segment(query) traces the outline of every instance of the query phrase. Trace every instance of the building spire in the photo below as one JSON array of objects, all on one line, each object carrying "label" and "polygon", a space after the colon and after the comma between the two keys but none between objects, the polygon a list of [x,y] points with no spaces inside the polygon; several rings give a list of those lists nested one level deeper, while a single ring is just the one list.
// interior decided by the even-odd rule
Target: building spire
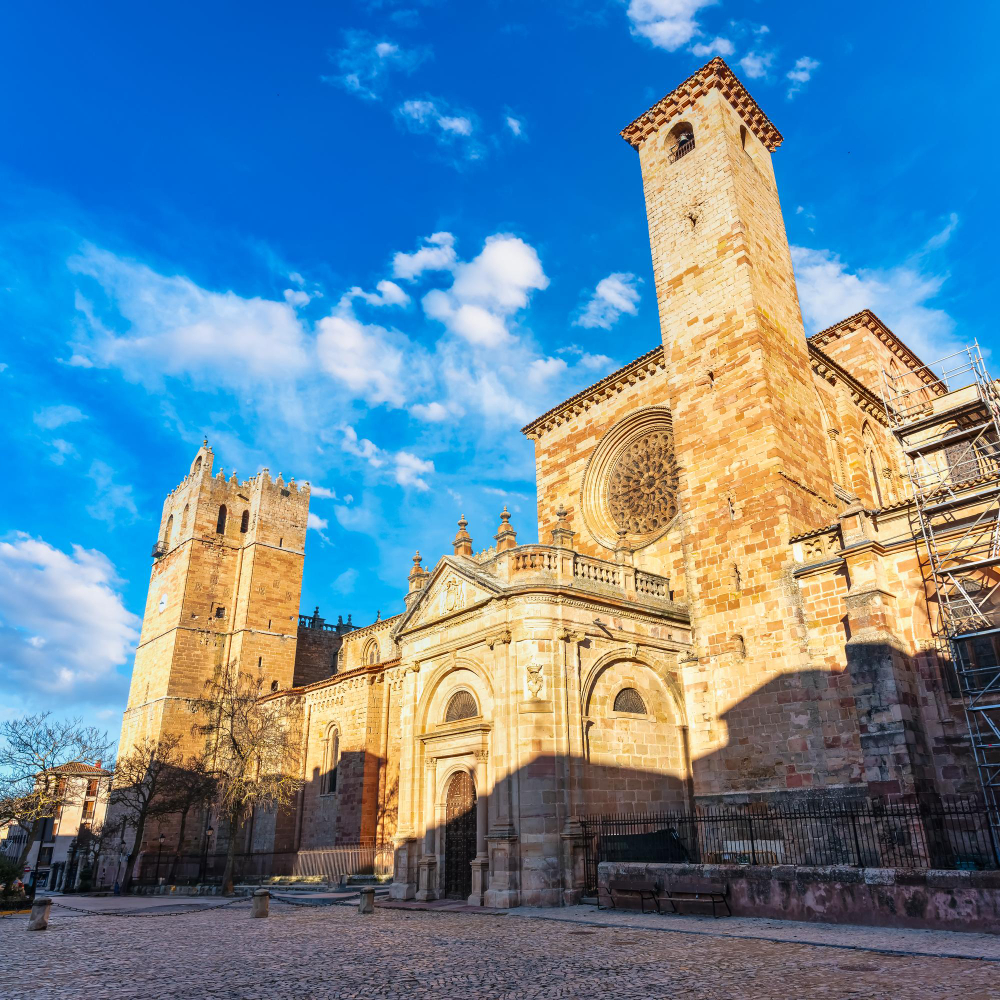
[{"label": "building spire", "polygon": [[456,535],[453,543],[455,555],[473,556],[472,538],[466,529],[468,524],[463,513],[458,522],[459,531]]},{"label": "building spire", "polygon": [[498,552],[516,547],[516,533],[510,524],[510,515],[505,504],[500,516],[501,523],[494,538],[496,542],[496,548]]}]

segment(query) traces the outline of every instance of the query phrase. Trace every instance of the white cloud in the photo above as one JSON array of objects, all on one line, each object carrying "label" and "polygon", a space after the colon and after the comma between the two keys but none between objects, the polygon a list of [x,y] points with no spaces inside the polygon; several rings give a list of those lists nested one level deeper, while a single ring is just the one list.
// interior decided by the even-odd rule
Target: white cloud
[{"label": "white cloud", "polygon": [[247,383],[271,383],[301,374],[307,368],[307,347],[303,327],[289,303],[208,291],[183,276],[163,276],[150,268],[88,245],[67,263],[72,272],[95,280],[127,328],[117,332],[104,323],[93,300],[78,294],[79,336],[71,363],[82,366],[119,367],[130,379],[156,385],[163,375],[183,376],[215,388],[223,385],[246,388]]},{"label": "white cloud", "polygon": [[306,292],[300,289],[284,289],[283,296],[286,302],[294,307],[299,307],[308,304],[312,297]]},{"label": "white cloud", "polygon": [[112,563],[101,552],[74,546],[71,555],[25,533],[18,533],[0,544],[0,675],[8,692],[24,688],[51,696],[102,697],[111,689],[122,696],[128,684],[114,669],[126,662],[138,638],[139,618],[127,610],[117,589],[120,583]]},{"label": "white cloud", "polygon": [[429,491],[429,486],[422,476],[435,472],[433,462],[421,459],[417,456],[407,451],[399,451],[395,456],[395,479],[398,484],[405,487],[411,487],[421,491]]},{"label": "white cloud", "polygon": [[338,575],[334,580],[332,584],[332,589],[342,594],[348,594],[353,591],[359,575],[358,570],[354,568],[349,568]]},{"label": "white cloud", "polygon": [[523,133],[523,121],[511,115],[505,115],[505,123],[510,132],[516,137],[521,137]]},{"label": "white cloud", "polygon": [[[363,459],[375,470],[390,470],[392,477],[398,485],[424,491],[429,490],[429,486],[422,476],[435,472],[433,462],[424,460],[406,449],[394,453],[380,448],[367,438],[360,438],[352,426],[345,424],[339,428],[342,436],[341,445],[344,451]],[[337,508],[337,515],[343,524],[342,508]],[[344,502],[350,502],[346,496]]]},{"label": "white cloud", "polygon": [[86,509],[93,518],[106,522],[109,526],[114,527],[121,513],[128,515],[128,520],[133,520],[139,516],[134,498],[132,486],[116,483],[114,479],[114,470],[106,463],[100,460],[94,460],[87,475],[95,483],[95,499]]},{"label": "white cloud", "polygon": [[310,484],[310,493],[312,498],[331,499],[336,499],[336,494],[334,490],[318,485]]},{"label": "white cloud", "polygon": [[397,252],[393,258],[393,276],[408,281],[415,280],[428,271],[452,270],[457,262],[457,256],[454,246],[454,236],[447,232],[437,232],[424,239],[423,246],[413,253]]},{"label": "white cloud", "polygon": [[955,212],[950,213],[948,221],[942,229],[931,237],[926,243],[924,248],[927,252],[942,248],[949,242],[952,235],[959,223],[959,216]]},{"label": "white cloud", "polygon": [[485,347],[495,347],[509,339],[508,319],[514,312],[525,307],[532,291],[546,288],[549,283],[535,249],[518,237],[508,234],[495,234],[486,240],[483,250],[472,260],[455,266],[453,285],[446,291],[435,289],[425,295],[423,305],[426,314],[444,324],[449,330],[473,344]]},{"label": "white cloud", "polygon": [[395,334],[378,325],[366,325],[350,314],[328,316],[318,322],[316,346],[320,365],[327,374],[346,385],[354,394],[372,404],[387,403],[398,406],[405,402],[408,385],[407,373],[411,370],[416,350],[402,334]]},{"label": "white cloud", "polygon": [[0,363],[0,373],[1,373],[5,372],[8,368],[10,366],[6,363]]},{"label": "white cloud", "polygon": [[441,422],[448,418],[449,414],[449,409],[436,400],[426,404],[413,404],[410,408],[410,413],[419,420],[432,423]]},{"label": "white cloud", "polygon": [[925,273],[914,259],[890,268],[852,270],[834,251],[793,246],[791,250],[804,321],[808,332],[813,333],[866,308],[871,309],[909,346],[928,363],[961,346],[954,335],[955,322],[945,311],[930,304],[943,287],[947,275]]},{"label": "white cloud", "polygon": [[311,511],[307,515],[307,530],[311,529],[316,530],[321,532],[326,530],[328,526],[328,520],[320,517]]},{"label": "white cloud", "polygon": [[696,16],[701,9],[715,4],[718,0],[630,0],[627,12],[633,34],[646,38],[655,46],[670,51],[674,51],[689,42],[700,31]]},{"label": "white cloud", "polygon": [[746,76],[752,79],[766,77],[774,58],[774,52],[759,53],[751,51],[738,62]]},{"label": "white cloud", "polygon": [[792,69],[786,74],[786,78],[792,82],[787,92],[789,98],[800,91],[811,78],[812,73],[820,66],[820,62],[807,56],[798,58]]},{"label": "white cloud", "polygon": [[345,46],[330,56],[339,71],[337,76],[323,77],[324,82],[336,84],[365,99],[376,100],[383,96],[390,74],[396,72],[411,73],[427,56],[426,50],[406,49],[390,39],[378,38],[366,31],[355,30],[345,32]]},{"label": "white cloud", "polygon": [[70,423],[81,421],[88,418],[78,407],[65,404],[60,404],[43,408],[33,415],[33,422],[42,429],[55,429]]},{"label": "white cloud", "polygon": [[709,58],[717,55],[725,57],[730,56],[734,53],[735,49],[733,43],[727,38],[718,36],[707,42],[699,42],[692,45],[690,50],[692,54],[700,58]]},{"label": "white cloud", "polygon": [[57,465],[63,465],[67,457],[76,457],[78,453],[74,446],[69,442],[63,439],[55,439],[50,443],[54,450],[49,457],[52,462]]},{"label": "white cloud", "polygon": [[373,293],[366,292],[358,286],[354,286],[340,299],[339,308],[344,309],[350,306],[354,299],[359,299],[372,306],[378,307],[389,306],[403,306],[409,303],[410,297],[401,287],[391,280],[382,280],[377,283],[377,291]]},{"label": "white cloud", "polygon": [[428,98],[404,100],[396,109],[396,119],[412,132],[430,135],[443,145],[459,148],[467,159],[479,159],[484,150],[472,137],[477,128],[475,118],[470,112],[456,110],[441,98]]},{"label": "white cloud", "polygon": [[582,327],[610,329],[623,314],[636,315],[640,296],[637,286],[640,280],[633,273],[613,273],[599,281],[590,299],[574,323]]}]

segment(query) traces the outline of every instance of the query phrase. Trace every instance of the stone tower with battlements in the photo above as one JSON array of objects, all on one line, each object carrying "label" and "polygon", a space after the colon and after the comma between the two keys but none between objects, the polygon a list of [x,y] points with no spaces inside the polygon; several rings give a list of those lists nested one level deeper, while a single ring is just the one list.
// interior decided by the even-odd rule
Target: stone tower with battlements
[{"label": "stone tower with battlements", "polygon": [[267,469],[245,482],[213,471],[214,454],[206,441],[195,456],[188,475],[167,497],[163,507],[140,638],[122,730],[120,754],[145,737],[177,734],[188,752],[198,748],[189,701],[201,697],[214,670],[223,663],[237,663],[243,669],[263,672],[266,685],[277,691],[292,686],[310,487],[271,478]]}]

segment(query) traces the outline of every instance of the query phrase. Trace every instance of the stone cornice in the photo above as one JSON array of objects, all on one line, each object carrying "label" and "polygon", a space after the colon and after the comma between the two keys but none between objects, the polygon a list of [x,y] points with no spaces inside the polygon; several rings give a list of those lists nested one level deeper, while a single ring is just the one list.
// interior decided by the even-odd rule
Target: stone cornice
[{"label": "stone cornice", "polygon": [[781,144],[783,137],[722,58],[715,57],[620,132],[621,136],[636,149],[652,134],[712,89],[718,89],[750,129],[771,153]]},{"label": "stone cornice", "polygon": [[883,401],[845,369],[822,351],[818,345],[810,338],[807,342],[813,371],[820,377],[834,385],[839,381],[843,382],[850,392],[852,401],[861,410],[885,426],[888,426],[888,418]]},{"label": "stone cornice", "polygon": [[552,428],[587,410],[593,405],[620,392],[639,381],[666,369],[662,344],[554,407],[522,428],[522,434],[535,441]]},{"label": "stone cornice", "polygon": [[810,346],[822,347],[846,334],[864,327],[870,331],[914,374],[930,388],[940,395],[946,392],[945,386],[913,351],[908,347],[868,308],[808,337]]}]

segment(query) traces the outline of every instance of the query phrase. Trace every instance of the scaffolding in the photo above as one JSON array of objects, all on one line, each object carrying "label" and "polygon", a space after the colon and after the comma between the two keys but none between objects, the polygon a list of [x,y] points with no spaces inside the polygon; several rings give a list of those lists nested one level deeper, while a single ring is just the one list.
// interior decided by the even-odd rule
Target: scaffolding
[{"label": "scaffolding", "polygon": [[939,636],[947,641],[964,705],[973,752],[995,841],[1000,841],[1000,389],[988,374],[977,342],[922,369],[882,371],[883,400],[890,426],[908,459],[914,506],[927,553],[929,574],[937,598]]}]

